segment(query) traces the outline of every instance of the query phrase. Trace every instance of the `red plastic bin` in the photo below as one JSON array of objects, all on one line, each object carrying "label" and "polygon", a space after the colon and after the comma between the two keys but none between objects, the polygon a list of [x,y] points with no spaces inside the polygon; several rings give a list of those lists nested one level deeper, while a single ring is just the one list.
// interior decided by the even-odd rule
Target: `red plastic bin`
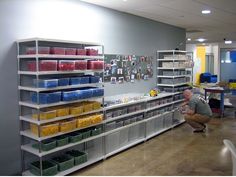
[{"label": "red plastic bin", "polygon": [[51,47],[50,53],[52,54],[61,55],[65,55],[65,48],[59,47]]},{"label": "red plastic bin", "polygon": [[92,49],[86,49],[86,55],[91,56],[97,56],[98,54],[98,50]]},{"label": "red plastic bin", "polygon": [[76,49],[74,48],[66,48],[65,51],[65,55],[76,55]]},{"label": "red plastic bin", "polygon": [[77,50],[76,54],[79,55],[86,55],[86,49],[77,49]]},{"label": "red plastic bin", "polygon": [[[50,47],[41,47],[43,46],[40,47],[39,45],[38,50],[38,54],[50,54]],[[29,55],[36,54],[36,47],[26,47],[26,54]]]},{"label": "red plastic bin", "polygon": [[[38,66],[39,64],[39,71],[57,71],[57,61],[53,60],[42,60],[44,61],[39,61]],[[27,62],[27,65],[28,71],[36,71],[36,61],[31,61]]]},{"label": "red plastic bin", "polygon": [[87,60],[78,60],[76,61],[75,62],[75,70],[87,70]]},{"label": "red plastic bin", "polygon": [[58,63],[58,70],[61,71],[74,71],[75,69],[75,61],[65,60],[60,60]]},{"label": "red plastic bin", "polygon": [[87,68],[90,69],[94,70],[103,69],[104,67],[104,61],[88,61],[88,63]]}]

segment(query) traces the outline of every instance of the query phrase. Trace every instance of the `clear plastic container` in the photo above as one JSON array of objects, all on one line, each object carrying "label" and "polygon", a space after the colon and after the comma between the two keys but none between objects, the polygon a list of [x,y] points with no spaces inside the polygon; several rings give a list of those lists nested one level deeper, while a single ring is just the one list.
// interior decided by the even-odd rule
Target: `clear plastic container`
[{"label": "clear plastic container", "polygon": [[66,48],[65,51],[65,55],[76,55],[76,48]]},{"label": "clear plastic container", "polygon": [[60,132],[66,132],[71,131],[75,129],[76,129],[76,120],[72,120],[68,121],[62,121],[58,124],[60,124]]},{"label": "clear plastic container", "polygon": [[98,54],[98,50],[92,49],[86,49],[86,55],[91,56],[97,56]]},{"label": "clear plastic container", "polygon": [[78,60],[76,61],[75,62],[75,70],[87,70],[87,60]]},{"label": "clear plastic container", "polygon": [[76,54],[77,55],[86,55],[86,49],[77,49]]},{"label": "clear plastic container", "polygon": [[113,116],[113,112],[107,112],[106,115],[106,119],[111,119]]},{"label": "clear plastic container", "polygon": [[62,94],[62,101],[74,101],[80,99],[80,96],[79,91],[75,90],[76,91],[63,91]]},{"label": "clear plastic container", "polygon": [[[39,104],[45,104],[56,103],[61,101],[61,92],[54,92],[50,93],[37,93],[39,94]],[[31,93],[31,96],[32,102],[37,103],[37,94],[36,92],[32,92],[34,93]]]},{"label": "clear plastic container", "polygon": [[38,79],[34,79],[33,82],[34,86],[40,88],[53,88],[58,86],[58,79],[50,79],[46,80],[40,79],[36,80]]},{"label": "clear plastic container", "polygon": [[104,61],[95,61],[89,60],[88,62],[88,66],[87,64],[88,69],[93,70],[102,70],[104,67]]},{"label": "clear plastic container", "polygon": [[65,48],[59,47],[51,47],[50,53],[52,54],[59,55],[65,55]]},{"label": "clear plastic container", "polygon": [[[52,123],[54,124],[50,124],[39,126],[40,133],[41,137],[53,135],[58,133],[59,131],[59,123]],[[32,133],[38,136],[39,136],[38,127],[38,125],[34,124],[30,124],[30,128]]]},{"label": "clear plastic container", "polygon": [[116,128],[116,122],[110,122],[112,123],[107,123],[105,126],[105,130],[108,131],[110,131]]},{"label": "clear plastic container", "polygon": [[124,124],[124,122],[122,121],[118,121],[120,122],[116,122],[116,128],[119,128],[123,126]]},{"label": "clear plastic container", "polygon": [[75,61],[65,60],[59,60],[58,65],[58,70],[61,71],[74,71],[75,69]]},{"label": "clear plastic container", "polygon": [[68,86],[69,84],[70,78],[59,78],[58,81],[58,86]]},{"label": "clear plastic container", "polygon": [[84,112],[84,108],[81,104],[81,106],[78,106],[70,107],[70,114],[73,115],[79,115],[83,113]]},{"label": "clear plastic container", "polygon": [[54,110],[50,111],[47,111],[43,112],[45,111],[40,111],[38,115],[38,111],[36,110],[32,110],[32,118],[34,119],[38,119],[39,117],[39,120],[47,120],[51,119],[56,118],[57,115],[55,110],[53,111]]},{"label": "clear plastic container", "polygon": [[[57,71],[57,61],[53,60],[42,60],[38,62],[39,71]],[[36,71],[36,61],[28,61],[27,63],[27,67],[28,71]]]},{"label": "clear plastic container", "polygon": [[75,85],[84,84],[88,84],[89,82],[89,77],[74,77],[70,78],[70,85]]},{"label": "clear plastic container", "polygon": [[[40,46],[38,48],[38,54],[50,54],[50,47],[46,47]],[[26,53],[27,55],[31,55],[36,54],[36,47],[26,47]]]}]

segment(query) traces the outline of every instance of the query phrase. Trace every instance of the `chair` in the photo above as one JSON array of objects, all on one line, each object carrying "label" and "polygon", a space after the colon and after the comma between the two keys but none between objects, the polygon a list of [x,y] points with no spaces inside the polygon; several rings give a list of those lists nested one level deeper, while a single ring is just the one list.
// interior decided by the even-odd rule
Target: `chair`
[{"label": "chair", "polygon": [[229,140],[226,139],[224,140],[223,141],[226,147],[230,150],[232,159],[233,167],[233,176],[236,176],[236,149],[232,142]]}]

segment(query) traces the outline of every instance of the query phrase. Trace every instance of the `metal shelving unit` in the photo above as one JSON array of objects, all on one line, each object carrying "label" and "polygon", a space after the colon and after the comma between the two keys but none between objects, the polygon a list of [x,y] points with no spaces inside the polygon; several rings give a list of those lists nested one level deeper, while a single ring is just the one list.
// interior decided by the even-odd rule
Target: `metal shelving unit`
[{"label": "metal shelving unit", "polygon": [[[53,155],[58,155],[62,151],[71,148],[79,148],[81,149],[87,151],[88,143],[98,140],[103,138],[103,133],[83,140],[75,143],[70,143],[64,146],[47,151],[42,151],[42,141],[49,140],[62,135],[66,135],[73,132],[77,132],[92,127],[102,127],[104,130],[103,121],[99,123],[93,124],[82,128],[78,128],[65,132],[59,132],[59,133],[47,136],[41,136],[40,130],[40,126],[49,124],[55,122],[69,120],[73,119],[79,116],[90,115],[98,113],[103,113],[103,108],[76,115],[69,114],[71,115],[45,120],[40,120],[39,114],[41,110],[48,109],[52,109],[58,106],[68,106],[80,103],[86,101],[99,101],[104,106],[104,97],[102,96],[85,99],[80,99],[72,101],[63,101],[54,103],[44,104],[39,104],[39,94],[58,91],[67,91],[86,88],[88,87],[97,88],[103,88],[104,86],[102,82],[98,83],[75,85],[60,86],[52,88],[40,88],[32,84],[34,78],[37,82],[41,79],[61,78],[64,76],[68,77],[81,76],[88,74],[93,75],[99,75],[103,82],[103,69],[95,70],[56,71],[39,71],[39,62],[45,60],[67,60],[65,61],[74,60],[104,60],[104,46],[100,44],[96,43],[48,39],[36,38],[21,40],[17,41],[18,55],[17,54],[18,68],[18,78],[19,112],[20,127],[22,160],[22,175],[32,175],[29,170],[28,164],[34,161],[40,161],[40,172],[42,176],[42,165],[43,161],[48,159]],[[39,54],[39,47],[50,47],[79,48],[85,49],[88,48],[94,48],[99,50],[99,54],[97,56],[73,55],[69,55]],[[103,155],[99,157],[90,157],[86,163],[80,165],[59,173],[56,175],[66,175],[98,161],[103,159]],[[34,61],[36,66],[36,71],[27,71],[27,61]],[[38,126],[38,135],[33,134],[30,130],[30,123]],[[29,102],[31,93],[37,93],[37,103]],[[35,48],[35,54],[26,54],[27,47]],[[32,110],[38,113],[37,119],[32,119]],[[36,143],[38,144],[38,149],[36,149],[31,146]]]}]

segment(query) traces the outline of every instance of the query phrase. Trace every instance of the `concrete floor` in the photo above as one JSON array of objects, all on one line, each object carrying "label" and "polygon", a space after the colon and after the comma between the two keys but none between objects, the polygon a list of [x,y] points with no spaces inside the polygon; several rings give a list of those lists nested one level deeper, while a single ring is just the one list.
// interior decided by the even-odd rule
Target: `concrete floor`
[{"label": "concrete floor", "polygon": [[105,175],[114,176],[123,176],[125,175],[130,176],[134,175],[138,176],[142,176],[146,175],[151,176],[174,175],[183,175],[187,176],[194,175],[198,176],[199,175],[215,175],[219,176],[232,174],[232,166],[230,152],[223,146],[223,139],[231,139],[236,145],[236,119],[225,118],[223,119],[214,119],[208,124],[206,133],[192,133],[192,130],[186,123],[170,131],[164,133],[147,141],[120,153],[105,160],[97,163],[81,170],[71,175],[94,176],[101,176]]}]

